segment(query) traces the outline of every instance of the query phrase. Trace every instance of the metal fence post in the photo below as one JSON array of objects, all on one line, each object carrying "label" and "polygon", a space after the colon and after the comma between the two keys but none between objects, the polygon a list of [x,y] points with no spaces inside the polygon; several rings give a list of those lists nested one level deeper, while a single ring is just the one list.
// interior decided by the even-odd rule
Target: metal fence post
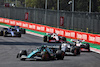
[{"label": "metal fence post", "polygon": [[17,6],[17,0],[16,1],[16,8]]},{"label": "metal fence post", "polygon": [[57,28],[59,28],[59,0],[57,0]]},{"label": "metal fence post", "polygon": [[36,7],[34,5],[34,21],[36,24]]},{"label": "metal fence post", "polygon": [[26,6],[26,0],[25,1],[25,8]]},{"label": "metal fence post", "polygon": [[89,13],[91,13],[91,0],[89,0]]},{"label": "metal fence post", "polygon": [[71,24],[72,26],[72,30],[74,27],[73,28],[74,18],[74,0],[72,0],[72,20]]},{"label": "metal fence post", "polygon": [[[90,15],[91,13],[91,0],[89,0],[89,18],[90,28],[88,29],[92,29],[91,21]],[[90,31],[92,32],[94,30]]]},{"label": "metal fence post", "polygon": [[47,0],[45,0],[45,15],[44,20],[44,24],[47,24],[46,20],[47,18],[46,19],[47,11]]}]

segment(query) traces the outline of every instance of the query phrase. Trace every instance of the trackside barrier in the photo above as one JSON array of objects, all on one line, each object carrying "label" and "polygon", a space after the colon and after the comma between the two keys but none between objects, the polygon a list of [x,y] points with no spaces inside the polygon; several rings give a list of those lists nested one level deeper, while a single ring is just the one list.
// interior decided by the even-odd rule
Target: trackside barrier
[{"label": "trackside barrier", "polygon": [[14,20],[5,18],[1,18],[0,16],[0,22],[10,25],[17,25],[23,28],[34,30],[47,33],[56,33],[61,36],[65,36],[64,37],[77,39],[78,38],[86,41],[91,43],[95,43],[100,45],[100,35],[87,33],[75,31],[68,30],[57,28],[47,26],[43,25],[42,25],[31,23],[26,22],[22,21]]}]

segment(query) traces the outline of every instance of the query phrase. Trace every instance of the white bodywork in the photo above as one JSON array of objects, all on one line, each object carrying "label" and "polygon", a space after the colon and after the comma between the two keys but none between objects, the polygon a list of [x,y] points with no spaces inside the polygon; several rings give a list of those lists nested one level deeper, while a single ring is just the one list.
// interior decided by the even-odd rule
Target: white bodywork
[{"label": "white bodywork", "polygon": [[76,46],[81,46],[83,44],[80,42],[84,42],[84,40],[81,40],[71,39],[71,41],[76,43]]},{"label": "white bodywork", "polygon": [[70,48],[71,46],[69,44],[65,43],[64,42],[61,46],[61,50],[65,52],[66,48]]},{"label": "white bodywork", "polygon": [[55,33],[54,33],[50,36],[54,38],[58,41],[59,41],[58,35]]}]

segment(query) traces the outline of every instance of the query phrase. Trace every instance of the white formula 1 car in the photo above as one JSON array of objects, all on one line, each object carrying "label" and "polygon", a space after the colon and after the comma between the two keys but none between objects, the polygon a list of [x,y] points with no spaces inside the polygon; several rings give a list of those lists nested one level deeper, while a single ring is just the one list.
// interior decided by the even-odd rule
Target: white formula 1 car
[{"label": "white formula 1 car", "polygon": [[61,36],[59,36],[55,33],[48,33],[43,37],[43,41],[46,42],[66,42],[66,38]]},{"label": "white formula 1 car", "polygon": [[75,45],[76,44],[69,42],[65,42],[67,43],[62,43],[61,46],[61,50],[65,52],[65,55],[72,55],[77,56],[75,55],[80,55],[81,51],[80,47]]},{"label": "white formula 1 car", "polygon": [[15,29],[9,28],[2,28],[4,29],[0,31],[0,35],[6,37],[21,37],[21,33],[16,31],[13,30]]},{"label": "white formula 1 car", "polygon": [[72,42],[76,44],[77,47],[78,45],[81,49],[81,51],[86,51],[90,52],[90,47],[89,43],[82,43],[86,41],[85,40],[81,40],[77,39],[79,40],[75,39],[71,39]]}]

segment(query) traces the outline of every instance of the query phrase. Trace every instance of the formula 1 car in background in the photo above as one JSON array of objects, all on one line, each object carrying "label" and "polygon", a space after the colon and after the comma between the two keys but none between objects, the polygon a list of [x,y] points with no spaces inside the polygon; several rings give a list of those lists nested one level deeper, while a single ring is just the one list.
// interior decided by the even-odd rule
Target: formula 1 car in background
[{"label": "formula 1 car in background", "polygon": [[13,26],[9,27],[16,31],[21,33],[22,34],[26,34],[26,30],[22,28],[19,27],[21,26]]},{"label": "formula 1 car in background", "polygon": [[3,36],[3,32],[4,31],[0,30],[0,36]]},{"label": "formula 1 car in background", "polygon": [[43,38],[44,43],[45,42],[49,42],[47,43],[52,42],[66,42],[66,38],[61,36],[59,36],[55,33],[47,33]]},{"label": "formula 1 car in background", "polygon": [[61,50],[65,52],[65,55],[72,55],[77,56],[75,55],[80,55],[81,51],[80,47],[74,45],[76,44],[72,43],[71,43],[67,41],[66,43],[62,43],[61,46]]},{"label": "formula 1 car in background", "polygon": [[3,30],[1,30],[0,35],[6,37],[8,36],[13,37],[21,37],[21,33],[14,30],[15,29],[9,28],[3,28]]},{"label": "formula 1 car in background", "polygon": [[29,54],[26,50],[22,50],[17,54],[17,58],[19,58],[21,60],[26,61],[24,60],[29,59],[42,60],[57,60],[55,59],[60,60],[60,59],[63,60],[64,58],[64,52],[61,50],[59,50],[59,47],[51,46],[42,45],[41,47],[36,49],[37,50],[34,50],[30,53]]},{"label": "formula 1 car in background", "polygon": [[90,47],[89,43],[84,43],[83,44],[84,40],[75,39],[71,39],[72,42],[76,44],[77,47],[78,45],[81,49],[81,51],[86,51],[90,52]]}]

